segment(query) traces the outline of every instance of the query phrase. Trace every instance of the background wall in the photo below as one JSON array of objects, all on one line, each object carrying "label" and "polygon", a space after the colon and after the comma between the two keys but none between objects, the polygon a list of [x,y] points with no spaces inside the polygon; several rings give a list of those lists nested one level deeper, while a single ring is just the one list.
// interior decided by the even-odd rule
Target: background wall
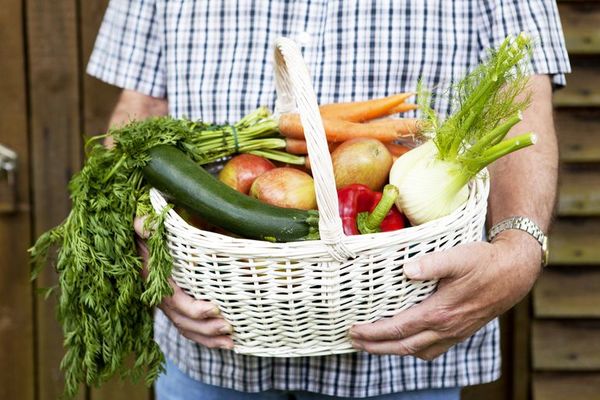
[{"label": "background wall", "polygon": [[557,93],[555,98],[557,127],[561,148],[560,198],[558,204],[558,216],[551,235],[550,248],[552,256],[550,268],[544,273],[533,291],[533,305],[531,323],[531,377],[533,398],[537,400],[566,399],[578,400],[600,398],[600,296],[600,84],[600,2],[563,1],[558,4],[574,71],[568,78],[568,88]]},{"label": "background wall", "polygon": [[[17,203],[12,205],[7,178],[0,175],[0,335],[0,399],[57,399],[62,389],[62,377],[58,367],[62,356],[62,334],[55,320],[55,299],[45,300],[36,294],[37,288],[55,285],[56,277],[49,268],[36,283],[30,283],[26,250],[38,235],[61,221],[69,211],[68,195],[65,189],[70,177],[82,163],[82,133],[89,135],[102,133],[119,91],[86,76],[83,71],[108,0],[3,0],[0,14],[0,142],[18,152]],[[463,399],[521,399],[550,400],[555,399],[586,400],[600,398],[600,70],[600,1],[560,1],[559,5],[574,72],[568,78],[568,88],[557,93],[555,100],[562,163],[558,217],[550,238],[551,265],[543,274],[530,297],[503,318],[504,376],[499,382],[466,389]],[[115,381],[100,388],[82,388],[80,399],[101,400],[148,399],[152,396],[145,386]]]}]

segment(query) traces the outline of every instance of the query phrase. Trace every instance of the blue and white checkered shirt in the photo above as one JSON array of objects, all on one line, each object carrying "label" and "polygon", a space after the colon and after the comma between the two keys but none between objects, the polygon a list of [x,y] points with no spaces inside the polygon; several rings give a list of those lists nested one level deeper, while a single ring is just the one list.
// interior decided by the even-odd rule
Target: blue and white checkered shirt
[{"label": "blue and white checkered shirt", "polygon": [[[295,38],[302,46],[320,102],[360,100],[414,89],[420,77],[429,88],[445,88],[450,81],[459,79],[480,62],[488,47],[494,47],[509,34],[526,31],[538,42],[531,61],[532,72],[551,75],[555,85],[564,85],[564,73],[570,70],[555,2],[547,0],[520,1],[516,0],[277,0],[111,0],[88,67],[89,74],[109,83],[157,97],[168,97],[170,115],[216,122],[235,121],[261,105],[273,106],[275,97],[271,59],[274,40],[281,35]],[[181,336],[175,327],[161,312],[157,313],[154,335],[167,357],[192,377],[207,383],[243,391],[256,392],[269,389],[302,390],[347,397],[363,397],[420,389],[464,386],[494,381],[500,374],[499,330],[497,319],[431,363],[411,357],[369,355],[365,353],[286,359],[244,356],[228,351],[207,349]],[[443,115],[450,111],[446,99],[440,97],[434,107]]]}]

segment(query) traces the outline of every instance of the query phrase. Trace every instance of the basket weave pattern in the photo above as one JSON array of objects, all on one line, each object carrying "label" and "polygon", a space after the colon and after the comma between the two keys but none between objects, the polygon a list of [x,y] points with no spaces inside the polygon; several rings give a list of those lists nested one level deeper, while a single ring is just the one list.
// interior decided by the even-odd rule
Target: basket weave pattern
[{"label": "basket weave pattern", "polygon": [[[233,338],[236,352],[250,355],[283,357],[327,355],[354,351],[347,335],[349,327],[355,323],[370,322],[393,315],[423,300],[435,290],[436,281],[410,281],[403,275],[403,265],[425,253],[447,249],[458,244],[481,240],[485,219],[489,186],[487,178],[480,178],[471,183],[468,201],[451,215],[422,225],[397,231],[355,236],[344,236],[338,212],[337,196],[330,157],[316,100],[307,70],[296,45],[288,39],[282,38],[277,41],[275,49],[275,71],[277,95],[276,114],[294,110],[299,111],[304,128],[314,177],[320,216],[319,228],[321,240],[285,243],[273,243],[232,237],[198,229],[188,224],[172,209],[166,217],[167,243],[174,260],[173,279],[184,291],[198,299],[209,300],[219,307],[223,316],[234,328]],[[168,203],[158,190],[151,189],[152,206],[159,212]]]}]

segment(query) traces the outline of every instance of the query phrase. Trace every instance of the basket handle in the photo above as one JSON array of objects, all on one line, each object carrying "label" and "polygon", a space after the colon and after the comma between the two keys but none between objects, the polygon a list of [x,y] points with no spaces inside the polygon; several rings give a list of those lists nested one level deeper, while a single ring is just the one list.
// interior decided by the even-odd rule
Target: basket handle
[{"label": "basket handle", "polygon": [[342,222],[339,216],[337,192],[334,178],[332,162],[320,113],[307,66],[303,59],[298,45],[291,39],[282,37],[276,40],[274,54],[275,85],[277,94],[275,109],[276,116],[297,110],[303,127],[315,185],[316,198],[319,210],[319,229],[321,240],[328,245],[330,254],[338,261],[343,261],[356,256],[344,243],[346,237],[343,232]]}]

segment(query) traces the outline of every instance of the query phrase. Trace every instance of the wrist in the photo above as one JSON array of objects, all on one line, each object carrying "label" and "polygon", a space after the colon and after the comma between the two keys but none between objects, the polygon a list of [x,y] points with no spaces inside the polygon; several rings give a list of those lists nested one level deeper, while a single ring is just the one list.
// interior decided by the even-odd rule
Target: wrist
[{"label": "wrist", "polygon": [[509,217],[497,223],[489,230],[488,235],[489,240],[493,241],[498,234],[507,230],[517,230],[526,233],[540,245],[541,256],[540,259],[542,266],[546,266],[548,261],[547,237],[538,224],[528,217],[522,216],[512,216],[514,217]]},{"label": "wrist", "polygon": [[508,229],[497,234],[490,243],[500,248],[499,254],[503,254],[511,257],[520,265],[529,267],[535,274],[539,274],[542,269],[542,262],[543,252],[542,247],[538,241],[531,235],[524,231],[516,229]]}]

